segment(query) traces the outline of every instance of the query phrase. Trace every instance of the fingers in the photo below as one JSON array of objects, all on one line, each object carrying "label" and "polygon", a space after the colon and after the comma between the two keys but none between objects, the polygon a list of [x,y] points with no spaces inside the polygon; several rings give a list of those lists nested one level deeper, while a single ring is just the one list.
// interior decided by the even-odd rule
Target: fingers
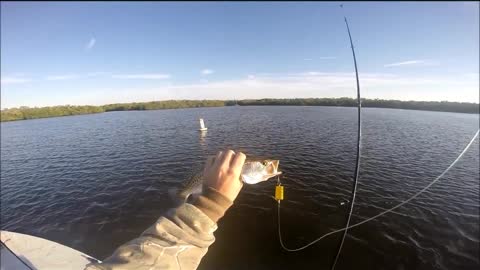
[{"label": "fingers", "polygon": [[218,167],[220,166],[223,154],[224,154],[223,151],[219,151],[216,156],[214,162],[213,167]]},{"label": "fingers", "polygon": [[222,165],[227,166],[229,167],[233,156],[235,155],[235,152],[231,150],[229,150],[224,154],[223,158]]},{"label": "fingers", "polygon": [[234,151],[230,150],[229,150],[225,152],[223,151],[219,151],[217,154],[216,159],[215,157],[214,167],[218,167],[217,168],[225,165],[229,166],[233,155],[235,154]]},{"label": "fingers", "polygon": [[246,159],[246,155],[241,152],[238,152],[232,160],[231,163],[231,167],[236,168],[242,168]]},{"label": "fingers", "polygon": [[210,167],[212,166],[216,168],[219,168],[223,166],[231,167],[234,169],[241,168],[243,165],[246,159],[246,155],[241,152],[235,153],[235,152],[231,150],[227,150],[226,152],[222,151],[219,151],[215,157],[209,157],[206,163],[206,167]]},{"label": "fingers", "polygon": [[234,201],[241,189],[243,185],[239,178],[246,158],[245,154],[240,152],[236,153],[230,149],[226,151],[219,151],[215,157],[208,158],[204,171],[204,185],[212,187],[232,201]]}]

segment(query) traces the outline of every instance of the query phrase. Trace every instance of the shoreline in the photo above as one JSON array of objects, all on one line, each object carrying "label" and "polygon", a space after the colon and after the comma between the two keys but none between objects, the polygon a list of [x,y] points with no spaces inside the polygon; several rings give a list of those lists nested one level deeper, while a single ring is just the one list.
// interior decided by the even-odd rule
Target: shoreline
[{"label": "shoreline", "polygon": [[[154,110],[177,109],[217,107],[242,106],[311,106],[340,107],[357,107],[356,99],[350,98],[299,98],[297,99],[272,99],[226,100],[173,100],[144,102],[124,103],[110,104],[95,106],[88,105],[84,106],[74,106],[66,105],[35,108],[26,107],[14,108],[1,110],[0,122],[6,122],[57,117],[92,114],[116,111],[133,111]],[[397,109],[443,112],[479,114],[480,105],[476,103],[421,101],[408,101],[392,100],[370,99],[362,99],[362,108],[374,108]]]}]

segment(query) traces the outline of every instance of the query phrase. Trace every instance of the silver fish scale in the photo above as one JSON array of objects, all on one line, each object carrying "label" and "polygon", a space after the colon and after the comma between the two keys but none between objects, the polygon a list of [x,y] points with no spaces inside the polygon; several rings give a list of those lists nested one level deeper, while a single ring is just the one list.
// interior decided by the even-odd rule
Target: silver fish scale
[{"label": "silver fish scale", "polygon": [[189,178],[188,181],[184,182],[184,183],[181,189],[178,194],[179,198],[185,199],[191,194],[196,193],[200,193],[203,182],[203,171],[200,171]]}]

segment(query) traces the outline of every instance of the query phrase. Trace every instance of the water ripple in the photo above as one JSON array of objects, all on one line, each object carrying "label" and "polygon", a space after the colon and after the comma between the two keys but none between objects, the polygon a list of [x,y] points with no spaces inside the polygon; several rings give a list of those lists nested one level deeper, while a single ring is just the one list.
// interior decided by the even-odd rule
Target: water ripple
[{"label": "water ripple", "polygon": [[[286,198],[282,205],[282,228],[289,246],[300,245],[318,236],[341,227],[345,221],[346,203],[350,196],[355,154],[355,109],[328,107],[227,107],[135,112],[119,112],[15,122],[1,124],[1,228],[47,238],[67,245],[102,259],[118,246],[141,233],[172,205],[167,190],[176,186],[203,165],[206,156],[229,147],[254,155],[280,159]],[[461,161],[437,184],[417,199],[390,214],[351,230],[337,269],[479,269],[479,154],[477,141]],[[364,114],[362,166],[353,223],[375,215],[414,194],[445,169],[478,129],[478,115],[366,108]],[[331,236],[302,253],[284,254],[277,244],[275,211],[276,203],[272,198],[273,181],[253,186],[246,186],[234,205],[220,222],[215,241],[199,269],[264,269],[268,268],[329,269],[338,238]],[[197,133],[198,117],[205,117],[209,129],[207,133]]]}]

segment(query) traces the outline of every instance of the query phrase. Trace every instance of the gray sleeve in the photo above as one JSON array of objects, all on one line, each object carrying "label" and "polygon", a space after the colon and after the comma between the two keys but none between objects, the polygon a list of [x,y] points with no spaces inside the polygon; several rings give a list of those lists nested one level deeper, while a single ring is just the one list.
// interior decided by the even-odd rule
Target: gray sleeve
[{"label": "gray sleeve", "polygon": [[138,237],[122,245],[109,257],[101,263],[94,263],[87,266],[86,270],[97,270],[101,269],[124,270],[139,269],[137,270],[176,269],[196,269],[209,247],[215,240],[213,233],[217,228],[216,223],[199,209],[191,204],[186,203],[175,209],[171,209],[166,215],[159,218],[156,223],[149,228]]}]

